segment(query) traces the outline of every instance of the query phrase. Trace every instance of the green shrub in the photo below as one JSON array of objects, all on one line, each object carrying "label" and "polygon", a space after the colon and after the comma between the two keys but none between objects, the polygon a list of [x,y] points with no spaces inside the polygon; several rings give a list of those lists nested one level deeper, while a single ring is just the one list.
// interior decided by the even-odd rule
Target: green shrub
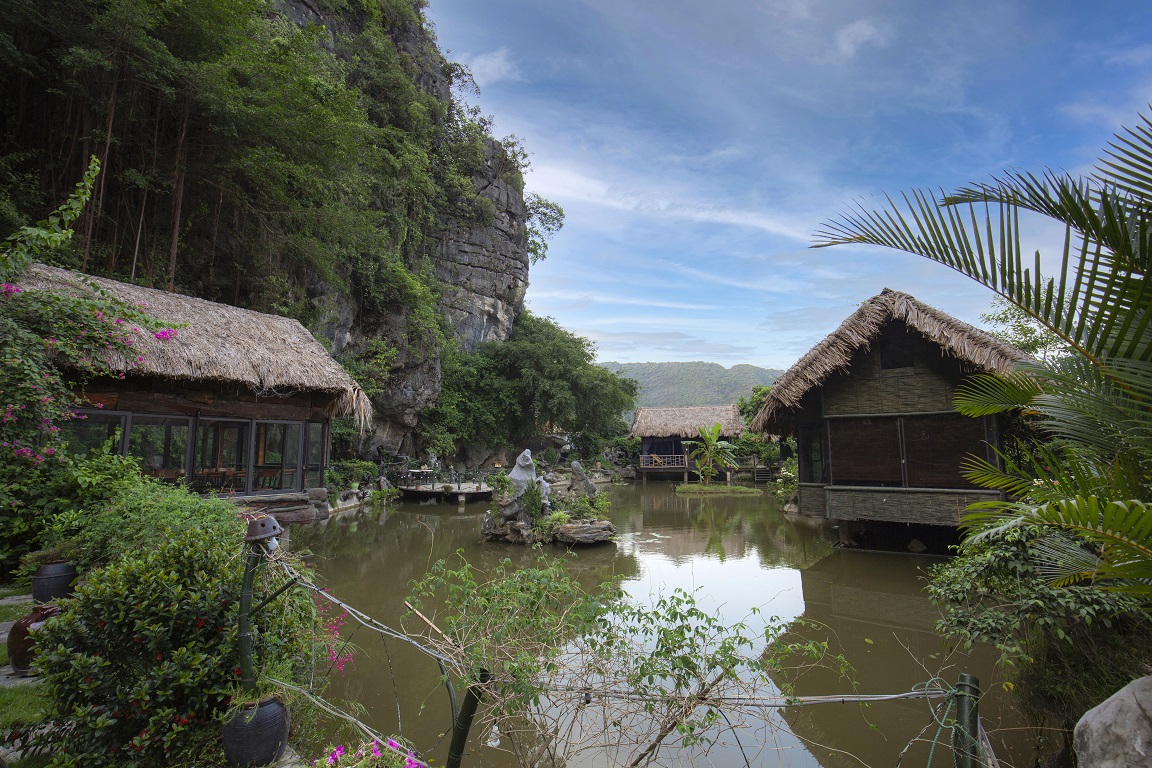
[{"label": "green shrub", "polygon": [[559,461],[559,454],[555,447],[548,447],[542,454],[541,458],[543,463],[550,466],[556,465]]},{"label": "green shrub", "polygon": [[[52,701],[49,718],[56,724],[37,735],[53,756],[53,766],[172,765],[183,755],[210,748],[219,731],[218,719],[236,688],[239,672],[236,617],[246,547],[237,528],[227,536],[191,528],[170,536],[157,532],[156,546],[130,552],[117,562],[93,572],[59,617],[45,624],[39,642],[38,667]],[[305,596],[292,593],[253,617],[254,641],[262,659],[295,659],[301,666],[310,654],[312,604]],[[261,593],[273,588],[268,570]]]},{"label": "green shrub", "polygon": [[593,498],[583,495],[579,495],[572,497],[553,497],[554,507],[568,514],[571,519],[579,520],[596,519],[606,519],[612,505],[606,494],[598,493]]},{"label": "green shrub", "polygon": [[[181,486],[172,486],[137,475],[120,486],[118,495],[100,504],[64,511],[54,517],[45,536],[45,546],[57,554],[64,555],[84,570],[111,563],[125,553],[151,548],[165,537],[193,530],[205,535],[234,539],[244,529],[236,506],[224,499],[200,496]],[[37,558],[28,558],[30,570]]]},{"label": "green shrub", "polygon": [[565,512],[561,511],[557,511],[537,521],[536,528],[540,531],[548,536],[553,535],[559,527],[570,522],[572,518]]},{"label": "green shrub", "polygon": [[325,474],[325,483],[330,490],[336,491],[351,488],[353,483],[363,486],[367,485],[375,481],[379,474],[379,468],[376,463],[364,460],[342,460],[333,462]]},{"label": "green shrub", "polygon": [[617,437],[612,440],[612,445],[621,452],[625,461],[632,464],[638,463],[640,453],[642,446],[642,439],[638,437]]},{"label": "green shrub", "polygon": [[121,497],[142,482],[135,459],[115,454],[111,441],[86,456],[73,456],[57,450],[49,457],[12,457],[0,462],[0,580],[12,573],[22,557],[40,548],[61,543],[67,536],[51,528],[61,523],[61,516],[75,516]]}]

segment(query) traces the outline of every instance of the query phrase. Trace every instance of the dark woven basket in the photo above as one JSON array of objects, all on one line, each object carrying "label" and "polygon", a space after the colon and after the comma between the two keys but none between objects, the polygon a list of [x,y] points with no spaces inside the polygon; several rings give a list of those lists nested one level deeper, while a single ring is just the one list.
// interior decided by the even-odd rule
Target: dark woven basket
[{"label": "dark woven basket", "polygon": [[236,768],[269,765],[281,757],[286,749],[290,725],[290,717],[288,709],[276,699],[266,699],[259,702],[246,705],[223,725],[223,746],[228,765]]}]

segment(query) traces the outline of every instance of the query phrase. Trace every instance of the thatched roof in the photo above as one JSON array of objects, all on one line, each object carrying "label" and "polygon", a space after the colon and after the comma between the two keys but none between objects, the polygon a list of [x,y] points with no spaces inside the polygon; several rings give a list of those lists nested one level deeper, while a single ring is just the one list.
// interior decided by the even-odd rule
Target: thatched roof
[{"label": "thatched roof", "polygon": [[128,284],[37,264],[17,282],[24,290],[50,290],[76,296],[97,296],[93,286],[117,299],[141,308],[146,313],[177,329],[176,337],[166,340],[156,339],[152,333],[141,332],[133,342],[131,360],[112,350],[106,359],[112,370],[128,373],[195,381],[215,381],[242,384],[258,395],[284,395],[299,392],[320,392],[334,396],[328,409],[331,416],[354,416],[362,426],[371,418],[371,403],[358,385],[298,321],[173,293]]},{"label": "thatched roof", "polygon": [[943,352],[969,367],[982,372],[1004,372],[1017,363],[1028,359],[1027,355],[986,332],[919,301],[908,294],[885,288],[880,294],[868,300],[833,332],[802,357],[776,381],[762,408],[749,427],[761,433],[778,426],[778,420],[788,411],[797,409],[806,392],[823,384],[834,373],[846,371],[855,353],[862,349],[867,350],[889,321],[900,321],[940,347]]},{"label": "thatched roof", "polygon": [[722,425],[721,436],[736,436],[743,430],[736,405],[722,405],[678,407],[658,407],[638,408],[631,432],[631,437],[671,437],[692,438],[699,437],[698,427],[703,426],[710,427],[718,422]]}]

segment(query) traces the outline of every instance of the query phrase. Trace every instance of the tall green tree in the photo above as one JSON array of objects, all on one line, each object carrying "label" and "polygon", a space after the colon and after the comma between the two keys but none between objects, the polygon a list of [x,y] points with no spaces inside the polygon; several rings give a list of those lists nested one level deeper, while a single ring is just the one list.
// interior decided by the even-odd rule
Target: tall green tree
[{"label": "tall green tree", "polygon": [[628,432],[621,415],[634,408],[637,382],[621,377],[595,364],[595,347],[591,341],[567,331],[550,318],[541,318],[526,310],[517,317],[508,341],[483,343],[472,356],[458,352],[447,358],[443,370],[443,384],[439,402],[428,418],[424,439],[446,448],[451,442],[490,447],[514,447],[527,439],[550,431],[576,434],[584,453],[597,449],[604,440]]}]

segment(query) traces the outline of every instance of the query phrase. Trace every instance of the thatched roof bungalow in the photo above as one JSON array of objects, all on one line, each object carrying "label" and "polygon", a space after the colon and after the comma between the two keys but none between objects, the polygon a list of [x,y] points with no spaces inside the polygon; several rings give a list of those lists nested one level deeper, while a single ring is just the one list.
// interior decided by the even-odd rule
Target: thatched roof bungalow
[{"label": "thatched roof bungalow", "polygon": [[699,426],[710,427],[717,423],[721,424],[721,437],[727,439],[739,435],[743,430],[739,412],[735,404],[720,405],[677,407],[642,407],[637,409],[630,436],[641,438],[640,469],[645,472],[668,470],[686,472],[689,449],[684,443],[699,438]]},{"label": "thatched roof bungalow", "polygon": [[371,418],[371,405],[359,386],[297,320],[36,264],[18,283],[23,290],[49,290],[75,296],[94,296],[100,292],[139,308],[176,330],[172,338],[160,339],[149,333],[138,333],[129,356],[110,351],[106,361],[125,378],[100,378],[86,383],[84,396],[93,407],[80,412],[84,418],[73,423],[69,437],[73,449],[87,449],[121,431],[121,451],[139,456],[143,469],[161,479],[187,482],[196,489],[246,494],[293,491],[322,485],[322,472],[327,460],[328,432],[332,417],[350,416],[363,425]]},{"label": "thatched roof bungalow", "polygon": [[955,525],[967,504],[988,497],[961,477],[960,464],[967,454],[993,459],[999,433],[996,418],[971,419],[961,416],[953,406],[953,393],[964,378],[976,373],[1003,372],[1027,357],[1020,351],[985,332],[898,291],[887,289],[869,300],[779,378],[750,427],[754,431],[796,436],[799,447],[800,512],[845,520],[863,519]]}]

